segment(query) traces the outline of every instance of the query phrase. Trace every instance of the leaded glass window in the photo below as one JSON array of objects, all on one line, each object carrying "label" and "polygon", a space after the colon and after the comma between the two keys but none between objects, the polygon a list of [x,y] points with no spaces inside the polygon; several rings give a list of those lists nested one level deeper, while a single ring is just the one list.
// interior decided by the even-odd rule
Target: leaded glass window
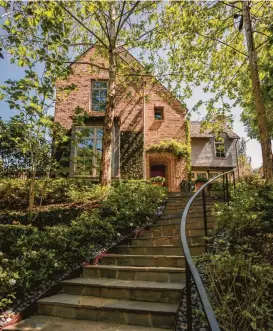
[{"label": "leaded glass window", "polygon": [[107,90],[108,82],[106,81],[92,81],[92,90],[91,92],[92,96],[92,100],[91,109],[94,111],[105,111],[106,109],[107,94]]}]

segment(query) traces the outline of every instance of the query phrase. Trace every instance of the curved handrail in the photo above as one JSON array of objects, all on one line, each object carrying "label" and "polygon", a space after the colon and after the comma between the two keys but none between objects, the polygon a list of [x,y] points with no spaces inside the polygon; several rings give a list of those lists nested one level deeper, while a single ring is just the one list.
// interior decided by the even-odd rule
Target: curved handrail
[{"label": "curved handrail", "polygon": [[232,170],[217,176],[210,180],[205,184],[191,197],[186,206],[181,219],[180,230],[181,241],[184,253],[186,264],[186,268],[189,268],[191,274],[194,282],[206,316],[209,325],[212,331],[220,331],[220,328],[206,292],[205,288],[203,284],[200,276],[191,256],[191,255],[187,241],[186,230],[186,223],[189,210],[193,202],[198,195],[211,183],[217,179],[223,176],[227,176],[229,173],[233,173],[234,177],[234,170]]}]

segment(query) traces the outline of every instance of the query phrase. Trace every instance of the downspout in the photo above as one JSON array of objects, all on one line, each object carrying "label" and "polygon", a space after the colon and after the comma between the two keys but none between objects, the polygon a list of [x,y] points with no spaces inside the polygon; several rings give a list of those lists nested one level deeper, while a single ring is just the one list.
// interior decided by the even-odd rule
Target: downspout
[{"label": "downspout", "polygon": [[241,138],[237,138],[235,143],[236,155],[237,167],[238,175],[238,179],[240,179],[240,171],[239,167],[238,152],[237,146],[238,140]]},{"label": "downspout", "polygon": [[145,96],[146,90],[146,82],[144,79],[143,84],[143,177],[145,181],[146,179],[146,161],[145,144],[146,138],[145,134],[146,124],[146,94]]}]

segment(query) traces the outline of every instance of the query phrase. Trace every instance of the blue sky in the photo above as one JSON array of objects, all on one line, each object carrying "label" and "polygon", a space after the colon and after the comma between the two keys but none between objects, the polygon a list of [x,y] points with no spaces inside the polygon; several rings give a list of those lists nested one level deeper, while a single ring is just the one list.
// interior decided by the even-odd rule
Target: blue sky
[{"label": "blue sky", "polygon": [[[12,79],[16,80],[21,78],[23,74],[23,69],[18,67],[14,64],[10,64],[8,54],[4,54],[5,59],[0,59],[0,86],[7,80]],[[256,168],[261,166],[262,162],[261,148],[260,145],[256,140],[253,139],[248,141],[247,146],[247,154],[251,157],[252,163],[252,167]],[[234,117],[234,121],[233,128],[236,133],[241,137],[247,137],[244,127],[240,119],[240,115],[242,111],[239,107],[235,107],[232,112]],[[205,100],[208,99],[208,96],[204,94],[201,88],[196,88],[193,92],[193,97],[189,100],[187,100],[187,108],[190,110],[196,102],[202,98]],[[7,119],[11,116],[15,115],[14,111],[10,110],[6,102],[0,100],[0,115],[3,119]],[[201,120],[203,114],[192,113],[191,120]]]}]

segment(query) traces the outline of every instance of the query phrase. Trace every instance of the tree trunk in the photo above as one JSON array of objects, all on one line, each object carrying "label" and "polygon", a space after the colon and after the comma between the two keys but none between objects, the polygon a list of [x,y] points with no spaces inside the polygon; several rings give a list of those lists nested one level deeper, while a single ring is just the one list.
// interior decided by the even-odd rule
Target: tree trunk
[{"label": "tree trunk", "polygon": [[262,95],[259,77],[256,49],[255,48],[251,21],[250,10],[248,1],[242,1],[244,22],[245,33],[247,44],[252,83],[253,93],[254,100],[256,109],[258,126],[259,130],[263,161],[263,169],[264,177],[268,180],[272,181],[273,177],[272,151],[271,142],[271,138],[269,132],[269,127],[264,103]]},{"label": "tree trunk", "polygon": [[34,205],[35,191],[35,187],[36,173],[36,169],[34,168],[32,172],[30,184],[29,197],[28,217],[28,219],[29,223],[30,222],[32,221],[33,209]]},{"label": "tree trunk", "polygon": [[112,153],[113,138],[114,116],[115,101],[116,91],[116,44],[116,34],[115,11],[114,2],[110,2],[109,7],[110,7],[109,14],[109,30],[110,42],[108,55],[109,61],[109,73],[108,90],[106,110],[104,121],[104,127],[102,147],[101,170],[101,186],[107,186],[111,185]]}]

